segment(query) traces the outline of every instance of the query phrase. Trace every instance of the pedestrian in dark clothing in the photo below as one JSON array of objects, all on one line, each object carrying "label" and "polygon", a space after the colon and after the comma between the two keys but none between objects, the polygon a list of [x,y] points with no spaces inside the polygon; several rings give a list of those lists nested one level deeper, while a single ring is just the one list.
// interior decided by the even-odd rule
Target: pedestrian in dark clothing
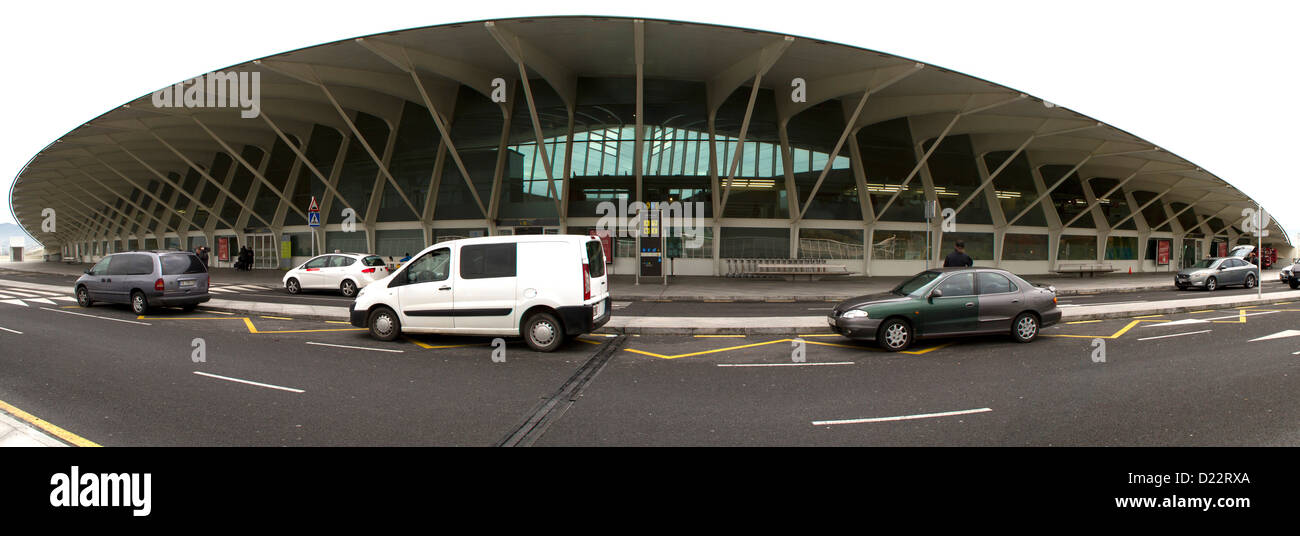
[{"label": "pedestrian in dark clothing", "polygon": [[944,267],[969,267],[973,266],[973,259],[965,253],[965,242],[960,240],[955,243],[955,250],[947,255],[944,262]]},{"label": "pedestrian in dark clothing", "polygon": [[196,248],[196,253],[200,260],[203,264],[205,268],[208,266],[208,257],[207,248],[204,246],[200,246]]}]

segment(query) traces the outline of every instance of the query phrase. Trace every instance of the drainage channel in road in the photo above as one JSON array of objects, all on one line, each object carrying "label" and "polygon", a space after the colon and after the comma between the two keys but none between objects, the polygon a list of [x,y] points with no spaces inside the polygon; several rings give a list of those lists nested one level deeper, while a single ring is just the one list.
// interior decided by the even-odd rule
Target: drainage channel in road
[{"label": "drainage channel in road", "polygon": [[626,342],[627,336],[620,336],[609,339],[593,353],[591,357],[553,394],[540,402],[513,431],[493,446],[502,447],[524,447],[531,446],[544,434],[551,424],[561,418],[578,399],[583,391],[608,363]]}]

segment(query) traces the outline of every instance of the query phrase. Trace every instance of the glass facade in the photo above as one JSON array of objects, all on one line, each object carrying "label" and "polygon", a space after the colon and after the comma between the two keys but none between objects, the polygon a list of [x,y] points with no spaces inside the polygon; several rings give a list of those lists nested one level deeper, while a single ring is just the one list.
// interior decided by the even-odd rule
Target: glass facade
[{"label": "glass facade", "polygon": [[[1006,219],[1009,223],[1024,211],[1023,216],[1015,220],[1014,225],[1031,226],[1046,226],[1046,221],[1041,203],[1033,203],[1039,196],[1028,160],[1023,152],[1005,166],[992,183],[998,202]],[[1004,164],[1012,152],[1008,151],[986,153],[985,158],[986,169],[991,174]]]},{"label": "glass facade", "polygon": [[863,231],[854,229],[821,229],[801,228],[799,231],[798,258],[819,259],[864,259],[864,252]]},{"label": "glass facade", "polygon": [[876,230],[873,235],[872,250],[872,258],[878,260],[920,260],[926,258],[926,233],[922,231]]},{"label": "glass facade", "polygon": [[947,255],[955,250],[955,244],[958,240],[964,242],[965,253],[971,257],[976,265],[982,265],[987,266],[992,264],[994,259],[994,233],[960,232],[961,233],[943,233],[938,257],[941,261]]},{"label": "glass facade", "polygon": [[1049,235],[1008,233],[1004,236],[1002,260],[1030,260],[1045,261],[1049,259]]},{"label": "glass facade", "polygon": [[1098,206],[1105,216],[1107,224],[1113,229],[1136,230],[1134,219],[1129,217],[1132,212],[1122,188],[1117,188],[1120,182],[1116,179],[1104,178],[1092,178],[1088,182],[1098,200]]},{"label": "glass facade", "polygon": [[1138,241],[1137,237],[1120,237],[1112,236],[1107,238],[1105,257],[1106,260],[1137,260],[1137,245]]},{"label": "glass facade", "polygon": [[[1084,186],[1077,173],[1073,173],[1056,188],[1052,191],[1050,196],[1063,225],[1068,223],[1067,227],[1095,229],[1096,225],[1091,211],[1084,211],[1089,206],[1083,190]],[[1055,184],[1072,167],[1060,165],[1050,165],[1041,167],[1041,172],[1048,185]]]},{"label": "glass facade", "polygon": [[790,252],[790,228],[755,228],[725,227],[721,229],[720,249],[720,257],[725,258],[789,258]]},{"label": "glass facade", "polygon": [[1058,251],[1058,261],[1097,261],[1097,237],[1093,236],[1061,235]]}]

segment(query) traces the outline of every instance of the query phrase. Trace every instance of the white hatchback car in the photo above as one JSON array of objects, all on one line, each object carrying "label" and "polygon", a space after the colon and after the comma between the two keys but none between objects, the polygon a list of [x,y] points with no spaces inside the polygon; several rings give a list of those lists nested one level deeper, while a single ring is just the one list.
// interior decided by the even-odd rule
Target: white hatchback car
[{"label": "white hatchback car", "polygon": [[283,278],[283,283],[289,294],[297,294],[304,290],[314,289],[325,290],[337,290],[347,297],[354,297],[361,288],[391,275],[386,262],[380,256],[354,253],[333,253],[312,258],[303,264],[288,271]]},{"label": "white hatchback car", "polygon": [[473,238],[447,241],[426,248],[388,278],[361,290],[350,309],[350,321],[353,326],[368,328],[371,336],[381,340],[393,340],[404,332],[502,336],[521,336],[534,351],[553,351],[567,339],[596,330],[610,320],[611,310],[603,249],[599,238],[576,235],[534,235]]}]

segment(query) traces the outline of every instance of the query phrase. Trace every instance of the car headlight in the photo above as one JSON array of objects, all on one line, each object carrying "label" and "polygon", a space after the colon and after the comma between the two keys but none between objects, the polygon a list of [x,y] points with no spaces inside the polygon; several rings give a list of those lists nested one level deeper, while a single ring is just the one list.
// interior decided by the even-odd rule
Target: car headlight
[{"label": "car headlight", "polygon": [[865,310],[855,309],[846,311],[841,317],[845,319],[864,318],[868,318],[868,314]]}]

